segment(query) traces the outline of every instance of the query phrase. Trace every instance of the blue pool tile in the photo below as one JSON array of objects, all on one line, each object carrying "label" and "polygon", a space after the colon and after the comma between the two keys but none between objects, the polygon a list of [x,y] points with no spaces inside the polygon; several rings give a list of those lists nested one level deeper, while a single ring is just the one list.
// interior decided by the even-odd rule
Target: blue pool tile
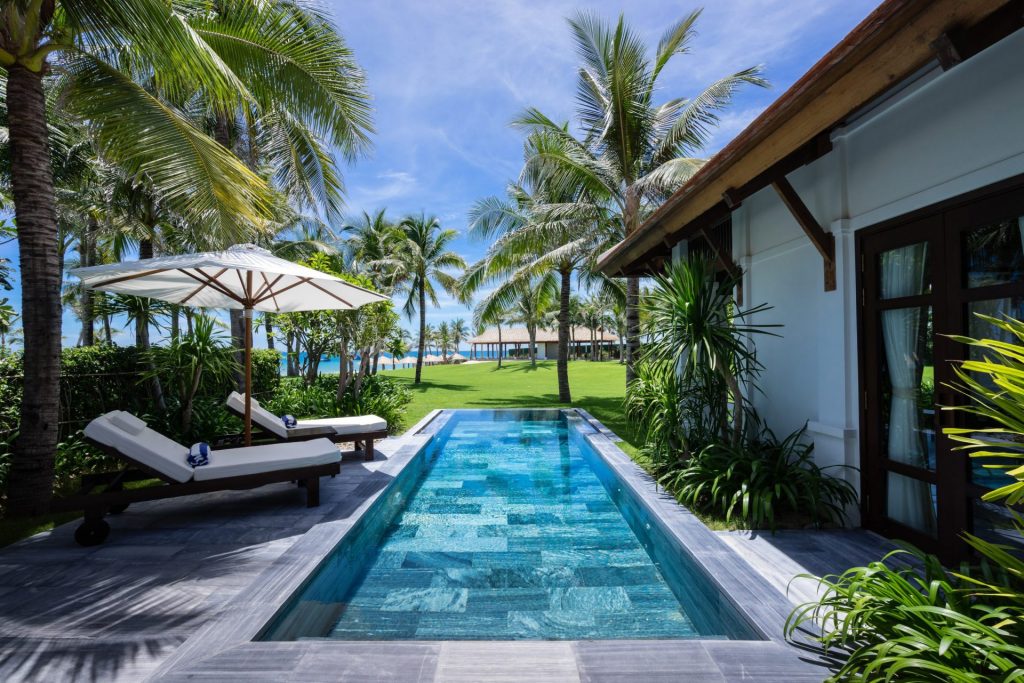
[{"label": "blue pool tile", "polygon": [[697,631],[666,580],[588,462],[579,438],[555,412],[516,421],[505,412],[453,416],[437,437],[431,463],[416,485],[400,489],[405,504],[382,536],[366,537],[352,554],[354,562],[335,562],[311,583],[294,614],[283,617],[283,640],[307,636],[362,640],[393,639],[592,639],[709,637]]},{"label": "blue pool tile", "polygon": [[432,569],[452,567],[468,567],[472,565],[473,554],[466,552],[434,552],[412,551],[406,553],[402,568],[411,569]]},{"label": "blue pool tile", "polygon": [[420,589],[409,588],[389,591],[381,604],[380,611],[404,612],[465,612],[469,592],[465,589],[434,588]]}]

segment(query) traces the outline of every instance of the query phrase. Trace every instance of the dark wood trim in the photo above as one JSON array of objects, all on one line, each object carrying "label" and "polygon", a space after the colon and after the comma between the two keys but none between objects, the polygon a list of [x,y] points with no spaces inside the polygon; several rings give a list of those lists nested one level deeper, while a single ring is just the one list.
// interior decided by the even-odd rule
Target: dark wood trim
[{"label": "dark wood trim", "polygon": [[963,62],[963,58],[954,41],[948,32],[944,32],[937,37],[930,45],[940,66],[944,72]]},{"label": "dark wood trim", "polygon": [[793,217],[823,258],[824,264],[824,291],[836,291],[835,239],[833,234],[824,230],[806,206],[785,176],[781,176],[772,181],[772,186]]},{"label": "dark wood trim", "polygon": [[[1024,282],[1003,283],[985,287],[967,288],[963,273],[963,232],[1024,213],[1024,174],[920,209],[857,232],[855,238],[858,257],[857,285],[860,296],[857,324],[860,354],[858,361],[860,378],[860,429],[862,476],[862,508],[864,525],[885,534],[905,539],[951,563],[964,558],[969,552],[960,535],[973,529],[973,499],[985,490],[971,482],[970,459],[942,432],[945,427],[966,425],[962,412],[936,410],[934,427],[936,456],[934,472],[888,460],[880,422],[881,375],[884,356],[878,318],[883,310],[930,305],[934,317],[932,334],[935,399],[938,406],[959,405],[963,400],[946,386],[954,380],[953,363],[964,359],[966,349],[948,336],[966,333],[968,302],[1024,295]],[[932,292],[898,299],[879,300],[877,258],[884,251],[919,242],[929,243]],[[886,475],[890,471],[935,485],[937,497],[937,538],[931,538],[886,518]]]}]

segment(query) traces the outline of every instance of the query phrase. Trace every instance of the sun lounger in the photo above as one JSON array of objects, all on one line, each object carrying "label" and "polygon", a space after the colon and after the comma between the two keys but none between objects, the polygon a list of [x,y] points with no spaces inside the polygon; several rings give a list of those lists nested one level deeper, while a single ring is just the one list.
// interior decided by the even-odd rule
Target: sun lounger
[{"label": "sun lounger", "polygon": [[[372,415],[301,420],[293,427],[286,427],[281,418],[262,407],[256,399],[251,400],[251,412],[253,425],[270,438],[285,442],[319,438],[327,438],[336,443],[345,442],[355,442],[357,450],[362,448],[365,460],[370,461],[374,460],[374,440],[386,438],[388,434],[386,421],[378,416]],[[237,392],[231,392],[225,404],[228,409],[240,417],[244,417],[244,396]]]},{"label": "sun lounger", "polygon": [[[122,411],[112,411],[91,421],[84,430],[85,438],[105,452],[126,461],[130,466],[121,472],[91,475],[84,478],[82,490],[75,496],[53,502],[53,511],[84,510],[84,520],[75,533],[76,542],[85,546],[101,544],[109,532],[109,526],[103,518],[107,513],[120,513],[134,502],[183,496],[214,491],[251,489],[272,483],[296,481],[306,488],[307,507],[319,506],[319,481],[321,476],[332,476],[340,472],[340,452],[332,441],[324,438],[293,443],[279,443],[242,448],[214,450],[209,454],[209,463],[195,468],[188,464],[188,448],[151,429],[140,419]],[[122,488],[126,482],[159,478],[165,485],[128,490]],[[103,490],[93,493],[101,485]]]}]

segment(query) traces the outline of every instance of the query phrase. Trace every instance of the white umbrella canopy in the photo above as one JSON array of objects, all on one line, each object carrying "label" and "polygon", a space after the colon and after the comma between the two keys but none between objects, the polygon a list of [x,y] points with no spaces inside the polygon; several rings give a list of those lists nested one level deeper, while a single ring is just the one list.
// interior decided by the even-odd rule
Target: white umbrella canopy
[{"label": "white umbrella canopy", "polygon": [[339,278],[274,256],[266,250],[252,245],[236,245],[224,251],[179,255],[75,269],[69,272],[81,279],[87,288],[158,299],[181,305],[210,308],[250,309],[269,312],[290,312],[332,309],[354,309],[366,304],[386,300],[384,296],[349,283]]},{"label": "white umbrella canopy", "polygon": [[253,310],[278,313],[318,310],[351,310],[367,304],[388,300],[385,296],[357,286],[336,277],[274,256],[266,250],[251,244],[235,245],[224,251],[179,255],[74,269],[69,272],[81,279],[86,288],[157,299],[180,305],[208,308],[242,309],[245,317],[245,444],[251,444],[251,371],[252,315]]}]

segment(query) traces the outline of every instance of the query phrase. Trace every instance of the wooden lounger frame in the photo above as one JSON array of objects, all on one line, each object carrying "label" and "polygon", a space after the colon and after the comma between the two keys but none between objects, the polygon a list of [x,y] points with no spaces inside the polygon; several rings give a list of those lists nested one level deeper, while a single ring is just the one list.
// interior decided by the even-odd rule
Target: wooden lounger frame
[{"label": "wooden lounger frame", "polygon": [[[319,438],[327,438],[334,443],[354,442],[357,451],[362,449],[365,461],[373,461],[375,457],[374,440],[388,438],[388,429],[365,432],[356,432],[344,434],[337,434],[333,428],[325,425],[315,425],[301,426],[290,429],[288,437],[282,437],[254,421],[253,428],[259,432],[252,435],[253,443],[291,442],[309,440]],[[223,436],[214,442],[214,446],[236,446],[242,444],[243,434]],[[244,419],[244,414],[232,406],[225,404],[227,410],[240,418]]]},{"label": "wooden lounger frame", "polygon": [[[86,437],[87,441],[103,452],[127,461],[131,465],[120,471],[83,476],[83,486],[76,495],[53,501],[50,507],[53,512],[84,510],[84,520],[75,532],[75,540],[82,546],[97,545],[105,540],[109,532],[109,525],[103,518],[107,513],[116,514],[124,511],[131,503],[178,497],[225,490],[246,490],[274,483],[298,481],[306,490],[307,507],[317,507],[319,503],[319,477],[337,475],[340,471],[340,462],[306,466],[200,481],[177,482],[158,471],[143,464],[124,452]],[[127,490],[122,487],[126,482],[157,479],[166,483],[156,486]],[[100,486],[104,487],[102,491],[93,493]]]}]

